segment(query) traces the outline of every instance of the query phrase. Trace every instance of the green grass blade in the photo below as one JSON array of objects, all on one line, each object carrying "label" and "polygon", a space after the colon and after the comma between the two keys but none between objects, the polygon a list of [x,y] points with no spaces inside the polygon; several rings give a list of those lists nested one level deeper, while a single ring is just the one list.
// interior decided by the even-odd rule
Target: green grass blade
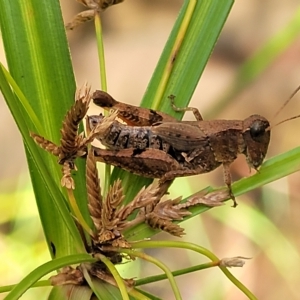
[{"label": "green grass blade", "polygon": [[[23,137],[26,151],[33,157],[35,158],[31,163],[35,165],[35,169],[31,172],[37,172],[36,176],[42,181],[42,186],[45,187],[45,193],[43,196],[50,204],[54,205],[60,214],[65,225],[68,229],[68,231],[61,231],[57,228],[53,222],[53,217],[51,213],[45,215],[43,221],[47,218],[47,222],[52,225],[48,232],[50,239],[51,251],[56,252],[53,248],[58,246],[58,257],[60,253],[59,244],[57,244],[55,236],[57,235],[63,240],[65,235],[71,233],[74,239],[74,246],[78,249],[83,249],[79,234],[72,218],[66,205],[65,199],[53,178],[53,174],[51,174],[43,156],[44,153],[38,148],[28,134],[28,128],[35,128],[35,127],[30,118],[27,117],[25,108],[27,104],[20,105],[18,99],[22,99],[22,95],[18,94],[14,95],[6,79],[8,79],[13,86],[17,85],[12,79],[12,78],[6,78],[7,72],[3,72],[4,69],[0,67],[0,88],[8,104],[11,111],[16,118],[18,126]],[[33,180],[33,184],[40,184],[34,180]],[[27,101],[26,97],[23,101]]]},{"label": "green grass blade", "polygon": [[74,286],[69,285],[65,286],[62,286],[54,287],[51,291],[47,299],[48,300],[64,300],[68,297],[69,300],[90,300],[93,294],[93,291],[87,286]]},{"label": "green grass blade", "polygon": [[[29,106],[40,121],[47,138],[58,143],[60,138],[59,132],[64,115],[74,101],[75,83],[59,4],[57,0],[47,2],[36,0],[22,0],[18,1],[0,1],[0,24],[9,70],[17,85],[28,100]],[[16,97],[5,97],[25,141],[29,141],[26,145],[29,168],[41,219],[49,248],[54,244],[56,248],[56,257],[76,252],[81,241],[79,235],[74,232],[70,235],[70,228],[66,227],[58,207],[54,205],[55,201],[61,201],[61,207],[65,206],[63,196],[53,199],[53,195],[61,193],[59,185],[60,175],[59,167],[53,157],[39,149],[39,154],[46,167],[41,170],[37,168],[39,164],[32,149],[39,146],[31,144],[28,138],[29,130],[40,130],[40,126],[32,116],[28,114],[28,110],[23,111],[25,103],[21,103]],[[84,178],[84,161],[78,163],[82,173],[76,173],[76,198],[81,200],[79,205],[84,215],[88,215],[85,201],[86,197]],[[50,192],[44,181],[53,178],[55,183],[51,188],[58,190]],[[64,218],[69,219],[68,224],[73,221],[68,211],[64,208]],[[21,121],[20,114],[24,114],[27,124]]]},{"label": "green grass blade", "polygon": [[37,268],[25,277],[20,283],[15,286],[11,292],[7,295],[6,300],[13,300],[18,299],[35,283],[44,276],[48,274],[53,271],[57,270],[65,266],[68,266],[73,264],[77,264],[83,262],[95,262],[94,258],[87,254],[78,254],[76,255],[70,255],[66,257],[57,258],[42,265]]},{"label": "green grass blade", "polygon": [[242,194],[259,187],[289,175],[296,172],[300,170],[300,146],[287,152],[283,153],[268,160],[264,162],[260,169],[257,173],[250,177],[241,179],[233,184],[233,190],[234,194],[238,195]]}]

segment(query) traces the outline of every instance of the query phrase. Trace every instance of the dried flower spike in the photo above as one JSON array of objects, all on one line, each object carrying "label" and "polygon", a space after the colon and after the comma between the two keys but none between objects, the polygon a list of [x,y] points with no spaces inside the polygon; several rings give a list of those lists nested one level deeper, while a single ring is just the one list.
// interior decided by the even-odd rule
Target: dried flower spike
[{"label": "dried flower spike", "polygon": [[61,184],[62,186],[68,188],[66,189],[70,189],[74,190],[75,188],[75,183],[71,175],[71,171],[72,169],[69,163],[70,162],[64,162],[62,170],[63,176],[61,180]]},{"label": "dried flower spike", "polygon": [[34,133],[29,134],[40,147],[54,155],[59,157],[59,164],[63,165],[62,172],[63,170],[63,176],[61,180],[62,185],[69,189],[75,189],[74,182],[71,176],[71,170],[77,169],[73,161],[78,157],[84,156],[87,152],[86,147],[87,147],[84,141],[83,133],[79,134],[78,131],[80,123],[85,116],[87,112],[91,98],[90,92],[90,88],[86,83],[82,88],[77,90],[75,100],[75,102],[67,113],[63,121],[63,125],[61,131],[61,145],[59,146],[39,135]]},{"label": "dried flower spike", "polygon": [[224,258],[220,260],[219,264],[220,266],[231,267],[243,267],[244,263],[245,265],[245,260],[251,259],[244,257],[238,256],[236,257],[228,258]]},{"label": "dried flower spike", "polygon": [[179,225],[172,222],[171,220],[167,219],[163,219],[159,217],[154,213],[151,213],[146,215],[146,221],[148,225],[154,229],[159,229],[167,232],[172,235],[180,237],[184,235],[184,229],[179,226]]},{"label": "dried flower spike", "polygon": [[30,131],[30,136],[34,139],[35,143],[41,147],[43,149],[52,154],[56,156],[59,156],[61,152],[61,148],[55,144],[41,136],[35,133],[31,132]]},{"label": "dried flower spike", "polygon": [[72,30],[78,26],[89,21],[93,20],[95,16],[95,13],[99,13],[99,12],[103,11],[109,7],[120,3],[124,1],[125,0],[77,0],[77,3],[78,2],[89,8],[90,9],[77,14],[71,21],[64,26],[68,30]]},{"label": "dried flower spike", "polygon": [[84,85],[84,87],[77,90],[75,98],[77,98],[75,102],[67,113],[64,119],[63,124],[61,131],[61,148],[60,163],[62,163],[66,160],[74,159],[80,154],[84,153],[82,142],[82,136],[78,134],[79,125],[85,116],[87,112],[91,98],[90,91],[90,86]]},{"label": "dried flower spike", "polygon": [[91,152],[90,150],[88,153],[86,164],[86,183],[88,199],[88,206],[91,217],[95,226],[96,231],[100,231],[102,224],[102,220],[101,222],[102,216],[102,205],[103,199],[101,195],[101,190],[99,182],[98,172],[96,166],[92,150]]},{"label": "dried flower spike", "polygon": [[222,190],[214,191],[209,193],[202,191],[199,192],[190,197],[185,203],[182,203],[178,204],[177,208],[188,208],[193,207],[197,205],[202,205],[200,204],[210,207],[214,207],[223,205],[225,200],[230,199],[230,195],[227,188]]}]

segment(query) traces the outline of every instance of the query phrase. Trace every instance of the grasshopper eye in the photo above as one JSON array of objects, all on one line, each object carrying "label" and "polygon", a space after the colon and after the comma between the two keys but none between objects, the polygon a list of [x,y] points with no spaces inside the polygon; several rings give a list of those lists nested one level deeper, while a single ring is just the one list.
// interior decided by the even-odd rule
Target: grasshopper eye
[{"label": "grasshopper eye", "polygon": [[88,121],[90,128],[90,129],[94,129],[103,119],[105,117],[101,114],[97,115],[94,115],[88,116]]},{"label": "grasshopper eye", "polygon": [[97,120],[93,119],[91,119],[90,123],[92,126],[92,128],[96,127],[97,123],[98,123]]},{"label": "grasshopper eye", "polygon": [[261,120],[256,120],[250,127],[250,134],[253,140],[259,142],[264,135],[266,131],[266,128],[270,125],[265,122]]}]

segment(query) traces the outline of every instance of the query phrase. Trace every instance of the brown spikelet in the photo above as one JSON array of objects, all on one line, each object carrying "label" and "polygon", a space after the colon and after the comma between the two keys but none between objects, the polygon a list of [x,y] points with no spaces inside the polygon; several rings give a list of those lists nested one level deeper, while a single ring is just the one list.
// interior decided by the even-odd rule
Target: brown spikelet
[{"label": "brown spikelet", "polygon": [[97,233],[93,239],[96,244],[111,243],[117,238],[123,237],[118,226],[119,220],[115,215],[117,208],[124,199],[123,191],[121,183],[121,180],[116,180],[109,190],[105,200],[102,204],[101,213],[101,217],[97,219],[98,225],[97,225],[99,229]]},{"label": "brown spikelet", "polygon": [[174,180],[170,180],[159,184],[158,189],[156,195],[156,200],[151,203],[145,207],[145,213],[149,213],[152,212],[155,207],[159,202],[161,199],[167,192],[173,181]]},{"label": "brown spikelet", "polygon": [[239,256],[235,256],[237,257],[224,258],[220,260],[219,265],[219,266],[223,266],[228,268],[235,267],[243,267],[244,263],[245,265],[245,260],[252,259],[250,258]]},{"label": "brown spikelet", "polygon": [[158,187],[156,187],[152,184],[147,187],[147,188],[143,187],[131,202],[125,206],[122,206],[118,211],[116,215],[120,220],[121,221],[127,219],[128,216],[133,213],[134,210],[144,207],[148,205],[156,200],[157,196]]},{"label": "brown spikelet", "polygon": [[192,196],[184,203],[179,204],[178,203],[177,208],[187,208],[202,204],[203,205],[207,206],[212,207],[220,206],[224,204],[223,200],[224,201],[230,198],[230,195],[228,189],[222,189],[224,190],[220,190],[208,193],[202,191]]},{"label": "brown spikelet", "polygon": [[95,264],[88,270],[90,274],[98,278],[103,281],[115,286],[117,286],[113,276],[112,275],[108,273],[106,269],[102,269],[96,266],[98,265]]},{"label": "brown spikelet", "polygon": [[102,213],[102,218],[103,226],[107,228],[113,228],[115,224],[120,220],[115,220],[115,213],[118,206],[120,205],[124,198],[122,184],[120,179],[117,179],[110,188],[104,202]]},{"label": "brown spikelet", "polygon": [[88,10],[81,12],[76,15],[71,21],[66,24],[65,25],[66,30],[72,30],[76,28],[77,27],[82,24],[93,20],[95,15],[95,10]]},{"label": "brown spikelet", "polygon": [[179,202],[181,201],[181,197],[178,198],[171,200],[162,201],[156,204],[152,212],[145,213],[145,220],[152,228],[156,229],[160,229],[169,233],[176,236],[182,236],[184,233],[184,229],[177,224],[171,222],[174,220],[182,220],[182,218],[191,214],[187,209],[179,206]]},{"label": "brown spikelet", "polygon": [[74,166],[72,165],[70,165],[70,163],[66,161],[67,162],[64,162],[62,169],[63,176],[61,179],[61,184],[62,186],[67,188],[68,189],[75,189],[75,183],[72,177],[71,172],[74,168]]},{"label": "brown spikelet", "polygon": [[63,121],[61,132],[61,146],[59,146],[39,135],[34,133],[30,133],[31,136],[40,147],[51,153],[59,158],[59,164],[63,165],[62,171],[63,175],[61,182],[62,185],[69,189],[75,189],[75,183],[71,176],[71,170],[77,169],[74,163],[76,158],[86,155],[87,151],[87,146],[84,142],[85,139],[83,133],[78,134],[79,125],[86,114],[88,109],[91,98],[90,91],[90,87],[85,84],[82,88],[77,90],[75,98],[75,102],[67,113]]},{"label": "brown spikelet", "polygon": [[101,0],[75,0],[79,3],[87,7],[92,9],[96,9],[99,5],[99,1]]},{"label": "brown spikelet", "polygon": [[30,136],[33,138],[36,143],[37,144],[43,149],[52,154],[56,156],[59,156],[61,152],[61,148],[55,144],[41,136],[32,132],[30,132]]},{"label": "brown spikelet", "polygon": [[178,224],[173,223],[169,220],[160,218],[159,216],[154,213],[151,213],[146,215],[146,221],[150,227],[151,227],[154,229],[159,229],[167,232],[172,235],[180,237],[181,236],[185,234],[184,231],[183,227],[182,229]]},{"label": "brown spikelet", "polygon": [[99,7],[103,10],[107,9],[109,7],[120,3],[124,1],[125,0],[96,0],[97,3],[99,3]]},{"label": "brown spikelet", "polygon": [[116,239],[112,241],[112,247],[121,248],[131,248],[131,247],[130,243],[126,241],[123,237]]},{"label": "brown spikelet", "polygon": [[89,8],[89,10],[85,11],[82,12],[76,15],[70,22],[65,25],[66,30],[72,30],[78,26],[86,22],[93,20],[96,12],[100,12],[113,5],[119,4],[120,3],[124,1],[125,0],[77,0],[77,3],[78,2]]},{"label": "brown spikelet", "polygon": [[96,164],[94,158],[93,151],[89,151],[88,154],[86,164],[86,182],[88,198],[88,206],[92,220],[93,220],[96,229],[98,232],[101,228],[102,222],[101,223],[102,213],[102,202],[103,200],[101,194],[101,189],[99,183],[98,171],[96,167]]},{"label": "brown spikelet", "polygon": [[181,220],[185,216],[190,215],[190,212],[185,209],[178,207],[178,203],[181,201],[181,197],[179,197],[173,200],[169,200],[163,201],[157,204],[153,211],[159,218],[171,220]]},{"label": "brown spikelet", "polygon": [[[112,230],[112,228],[108,229],[102,228],[101,229],[98,234],[97,241],[97,243],[103,244],[106,243],[111,242],[116,238],[120,237],[120,235],[121,235],[119,231],[115,229],[116,230]],[[112,227],[116,227],[116,223],[115,222],[115,226],[110,226]],[[112,225],[112,224],[113,223],[109,224]]]},{"label": "brown spikelet", "polygon": [[90,88],[86,84],[82,89],[78,89],[75,96],[76,100],[75,102],[67,113],[64,119],[61,131],[61,149],[65,156],[69,158],[75,156],[75,158],[81,144],[77,144],[82,142],[82,138],[78,137],[78,131],[79,125],[82,120],[86,114],[88,109],[91,98],[90,95]]}]

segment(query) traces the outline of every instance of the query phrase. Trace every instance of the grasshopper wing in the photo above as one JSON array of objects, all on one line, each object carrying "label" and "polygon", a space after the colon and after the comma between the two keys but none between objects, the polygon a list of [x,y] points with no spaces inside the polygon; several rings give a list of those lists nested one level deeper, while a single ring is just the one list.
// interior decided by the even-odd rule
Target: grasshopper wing
[{"label": "grasshopper wing", "polygon": [[209,140],[207,136],[203,130],[198,126],[190,123],[180,122],[164,122],[153,126],[152,129],[153,134],[157,135],[164,141],[168,143],[177,150],[185,152],[197,148],[205,147],[209,144]]}]

